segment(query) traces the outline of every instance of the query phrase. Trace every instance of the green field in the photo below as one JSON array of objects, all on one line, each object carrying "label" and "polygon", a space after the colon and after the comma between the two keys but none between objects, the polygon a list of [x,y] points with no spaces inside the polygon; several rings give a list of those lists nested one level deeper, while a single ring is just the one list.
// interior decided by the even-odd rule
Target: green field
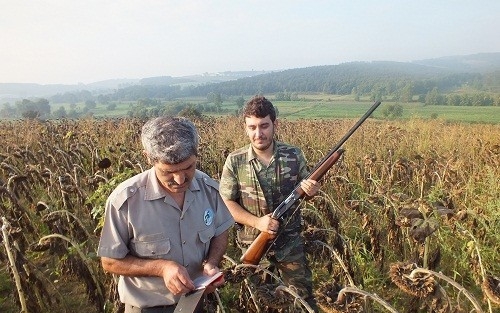
[{"label": "green field", "polygon": [[405,114],[406,117],[424,118],[433,118],[433,114],[439,119],[450,121],[476,122],[485,123],[491,123],[496,124],[500,123],[500,107],[482,107],[448,106],[432,106],[410,105]]},{"label": "green field", "polygon": [[[419,103],[417,104],[402,104],[403,108],[403,119],[413,118],[430,119],[438,119],[448,121],[453,121],[481,123],[500,123],[500,107],[476,107],[454,106],[426,106]],[[303,119],[320,118],[353,118],[362,115],[369,107],[372,103],[371,102],[359,103],[355,103],[347,101],[338,101],[326,102],[314,101],[308,102],[276,102],[281,118],[294,119],[305,118]],[[376,118],[384,118],[382,111],[384,105],[395,104],[382,102],[381,106],[372,114]]]},{"label": "green field", "polygon": [[[370,100],[355,101],[346,97],[327,95],[308,95],[295,101],[274,101],[272,96],[268,97],[278,109],[280,118],[293,120],[302,119],[323,119],[356,118],[364,114],[372,104]],[[427,106],[421,103],[402,103],[403,115],[398,119],[435,119],[450,122],[484,123],[493,124],[500,124],[500,107],[494,106]],[[126,117],[128,112],[137,102],[117,102],[116,110],[108,111],[105,105],[98,104],[92,112],[94,117]],[[234,115],[237,109],[234,99],[227,99],[222,103],[221,112],[202,112],[203,114],[213,116]],[[179,102],[195,105],[206,102],[205,98],[188,98],[162,102],[162,106]],[[398,104],[393,102],[382,101],[381,106],[374,112],[373,117],[384,120],[383,110],[384,106]],[[53,104],[52,112],[63,106],[69,111],[69,104]],[[83,107],[83,103],[78,106]]]}]

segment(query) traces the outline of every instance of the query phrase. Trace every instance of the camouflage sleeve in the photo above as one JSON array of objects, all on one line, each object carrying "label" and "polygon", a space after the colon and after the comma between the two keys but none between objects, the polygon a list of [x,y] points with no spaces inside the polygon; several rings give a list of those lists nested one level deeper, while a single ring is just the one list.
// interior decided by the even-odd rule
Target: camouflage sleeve
[{"label": "camouflage sleeve", "polygon": [[233,166],[230,158],[228,157],[225,162],[222,173],[219,185],[219,192],[222,198],[235,201],[240,198],[239,193],[240,195],[238,179]]}]

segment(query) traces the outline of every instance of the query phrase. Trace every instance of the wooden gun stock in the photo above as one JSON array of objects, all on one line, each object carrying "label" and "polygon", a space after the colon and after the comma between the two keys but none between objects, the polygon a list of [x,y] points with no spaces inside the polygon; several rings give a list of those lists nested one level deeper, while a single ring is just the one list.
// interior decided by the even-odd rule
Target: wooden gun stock
[{"label": "wooden gun stock", "polygon": [[[372,106],[360,119],[328,153],[315,167],[306,179],[310,179],[319,181],[324,175],[338,160],[344,151],[341,147],[347,140],[381,103],[380,101],[376,101]],[[257,265],[269,248],[271,244],[271,240],[277,237],[266,232],[261,232],[244,253],[240,259],[241,263]],[[280,218],[293,204],[294,202],[303,197],[305,194],[299,183],[294,189],[278,206],[273,212],[272,217],[276,219]]]},{"label": "wooden gun stock", "polygon": [[261,232],[251,244],[242,256],[240,260],[244,264],[250,264],[257,265],[260,261],[268,249],[271,243],[271,241],[275,236],[271,235],[266,232]]}]

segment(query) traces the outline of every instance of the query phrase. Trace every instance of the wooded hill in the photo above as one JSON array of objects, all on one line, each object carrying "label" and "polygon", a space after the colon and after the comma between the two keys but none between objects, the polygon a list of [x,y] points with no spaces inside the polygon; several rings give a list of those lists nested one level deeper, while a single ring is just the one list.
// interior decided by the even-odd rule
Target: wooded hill
[{"label": "wooded hill", "polygon": [[261,93],[266,94],[282,92],[300,93],[313,92],[342,95],[352,94],[363,95],[381,94],[385,96],[397,94],[406,88],[411,88],[413,95],[424,95],[436,88],[439,92],[448,93],[466,88],[472,90],[491,93],[500,93],[500,53],[467,56],[405,62],[380,61],[376,62],[352,62],[335,65],[316,66],[312,67],[283,70],[229,81],[188,86],[176,84],[164,85],[159,84],[139,85],[121,89],[110,95],[113,100],[133,100],[146,97],[153,98],[173,98],[195,96],[205,96],[210,93],[216,93],[229,96],[251,95]]},{"label": "wooded hill", "polygon": [[408,62],[379,61],[375,62],[352,62],[335,65],[328,65],[269,72],[227,72],[211,77],[209,75],[185,77],[172,77],[168,76],[144,78],[137,80],[116,80],[117,84],[113,84],[112,80],[100,83],[73,85],[0,84],[0,94],[6,94],[15,90],[17,95],[23,98],[45,97],[52,103],[73,103],[89,101],[136,101],[140,99],[173,99],[196,96],[205,97],[212,93],[224,96],[236,96],[285,92],[290,93],[302,93],[317,92],[329,94],[344,95],[353,94],[358,96],[389,97],[411,90],[410,94],[424,96],[432,91],[442,93],[463,92],[500,93],[500,53],[484,53],[465,56],[458,56]]}]

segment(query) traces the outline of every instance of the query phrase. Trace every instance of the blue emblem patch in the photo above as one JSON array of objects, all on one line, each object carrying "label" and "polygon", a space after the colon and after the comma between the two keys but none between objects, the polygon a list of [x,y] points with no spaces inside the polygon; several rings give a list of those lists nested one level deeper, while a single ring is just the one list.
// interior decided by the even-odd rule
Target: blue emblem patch
[{"label": "blue emblem patch", "polygon": [[210,226],[212,224],[214,217],[214,213],[212,209],[211,208],[207,208],[209,209],[206,209],[203,215],[204,222],[206,226]]}]

